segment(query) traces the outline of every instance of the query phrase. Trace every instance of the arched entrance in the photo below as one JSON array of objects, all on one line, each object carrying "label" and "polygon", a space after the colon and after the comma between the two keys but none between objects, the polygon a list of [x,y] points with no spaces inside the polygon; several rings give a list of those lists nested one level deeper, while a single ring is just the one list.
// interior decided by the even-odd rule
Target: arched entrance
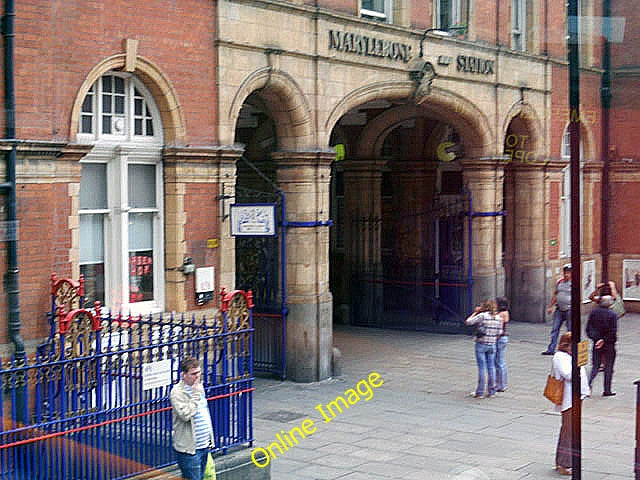
[{"label": "arched entrance", "polygon": [[475,147],[469,139],[483,137],[467,125],[463,116],[456,117],[449,109],[443,116],[437,101],[421,106],[409,105],[405,100],[386,99],[369,101],[351,109],[334,126],[330,144],[344,152],[344,159],[333,166],[331,217],[338,220],[331,237],[330,274],[336,319],[362,325],[458,331],[468,311],[471,299],[470,198],[465,186],[463,160]]},{"label": "arched entrance", "polygon": [[328,189],[330,163],[334,156],[331,151],[320,151],[309,146],[313,125],[311,113],[296,83],[288,75],[275,71],[257,71],[247,79],[236,99],[247,93],[237,109],[235,142],[245,144],[245,153],[237,163],[235,202],[276,203],[278,232],[276,237],[247,240],[246,244],[236,236],[236,255],[237,285],[257,290],[254,320],[256,329],[254,364],[256,368],[298,381],[315,381],[330,376],[332,348],[331,298],[328,279]]},{"label": "arched entrance", "polygon": [[504,178],[504,208],[507,214],[504,218],[502,240],[504,247],[503,263],[505,272],[505,294],[510,301],[513,318],[525,321],[544,321],[544,292],[548,289],[545,274],[544,228],[545,216],[544,203],[546,158],[540,150],[539,143],[540,138],[538,126],[534,114],[522,104],[519,109],[510,119],[506,127],[503,146]]},{"label": "arched entrance", "polygon": [[[277,236],[265,235],[235,236],[236,277],[235,282],[236,288],[253,292],[254,303],[255,351],[255,370],[259,373],[272,373],[284,377],[285,361],[284,353],[285,323],[281,293],[282,289],[281,262],[286,259],[281,258],[282,232]],[[265,101],[259,94],[255,92],[248,96],[240,109],[236,125],[235,143],[244,145],[244,153],[236,163],[236,179],[234,204],[251,205],[275,205],[278,225],[282,220],[282,204],[277,183],[276,167],[271,155],[278,147],[278,141],[274,119]]]}]

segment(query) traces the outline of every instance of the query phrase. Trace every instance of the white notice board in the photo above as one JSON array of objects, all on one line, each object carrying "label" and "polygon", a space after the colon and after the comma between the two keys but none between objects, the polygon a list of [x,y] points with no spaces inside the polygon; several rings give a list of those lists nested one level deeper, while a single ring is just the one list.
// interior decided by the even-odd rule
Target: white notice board
[{"label": "white notice board", "polygon": [[142,389],[145,390],[167,386],[171,384],[171,360],[169,359],[143,364],[142,369]]}]

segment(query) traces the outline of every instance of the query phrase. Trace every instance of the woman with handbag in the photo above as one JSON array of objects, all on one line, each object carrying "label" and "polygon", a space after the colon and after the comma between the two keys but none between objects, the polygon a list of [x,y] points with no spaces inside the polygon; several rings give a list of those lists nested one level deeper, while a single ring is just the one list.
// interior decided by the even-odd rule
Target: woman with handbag
[{"label": "woman with handbag", "polygon": [[[572,475],[572,457],[571,453],[572,447],[571,429],[572,401],[572,341],[571,332],[566,332],[560,338],[556,352],[553,357],[552,362],[552,374],[556,379],[564,381],[564,389],[562,399],[562,403],[555,406],[556,410],[561,412],[561,426],[556,453],[556,470],[562,475]],[[585,368],[580,366],[581,392],[581,400],[590,395],[590,391]]]}]

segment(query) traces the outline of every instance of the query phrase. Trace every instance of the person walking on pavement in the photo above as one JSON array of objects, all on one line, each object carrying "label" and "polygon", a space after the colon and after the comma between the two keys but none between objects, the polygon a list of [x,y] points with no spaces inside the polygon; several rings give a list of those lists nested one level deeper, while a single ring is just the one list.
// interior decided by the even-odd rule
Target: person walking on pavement
[{"label": "person walking on pavement", "polygon": [[[564,380],[564,385],[562,403],[555,406],[556,410],[561,412],[561,427],[556,450],[556,470],[562,475],[572,475],[572,436],[571,432],[572,400],[572,340],[571,332],[565,332],[560,338],[557,350],[552,359],[552,375],[559,380]],[[581,400],[590,395],[590,391],[585,368],[580,366],[581,394]]]},{"label": "person walking on pavement", "polygon": [[617,315],[609,308],[613,303],[613,298],[610,294],[611,292],[606,285],[601,290],[601,294],[599,298],[598,305],[593,309],[589,315],[586,330],[587,336],[593,341],[592,354],[592,369],[589,378],[589,385],[591,386],[599,370],[600,365],[604,364],[604,387],[603,396],[613,396],[617,394],[612,389],[612,385],[613,369],[616,356],[616,350],[615,346],[617,339]]},{"label": "person walking on pavement", "polygon": [[477,325],[477,331],[475,341],[475,352],[478,369],[478,381],[476,390],[470,394],[476,398],[481,398],[484,394],[485,380],[485,373],[488,373],[487,384],[487,397],[491,397],[496,393],[495,365],[496,343],[498,337],[502,331],[502,320],[496,316],[496,306],[494,300],[486,300],[479,306],[475,307],[474,311],[465,321],[465,325]]},{"label": "person walking on pavement", "polygon": [[496,392],[504,392],[507,388],[507,367],[505,353],[506,347],[508,343],[508,335],[506,329],[507,324],[510,320],[508,308],[509,308],[507,298],[503,296],[496,299],[497,309],[497,316],[502,322],[502,332],[496,342],[496,354],[495,358],[496,372]]},{"label": "person walking on pavement", "polygon": [[214,445],[214,435],[207,400],[201,380],[201,369],[199,361],[191,357],[185,357],[180,364],[181,380],[172,389],[170,395],[173,417],[172,443],[176,453],[178,465],[185,480],[203,480],[209,451]]},{"label": "person walking on pavement", "polygon": [[[571,291],[572,281],[571,283],[572,267],[570,263],[563,266],[563,277],[557,281],[550,303],[546,311],[550,314],[553,312],[553,321],[550,342],[546,350],[542,352],[542,355],[553,355],[555,351],[559,334],[562,324],[566,322],[567,329],[571,331]],[[552,311],[554,306],[556,307],[555,312]]]}]

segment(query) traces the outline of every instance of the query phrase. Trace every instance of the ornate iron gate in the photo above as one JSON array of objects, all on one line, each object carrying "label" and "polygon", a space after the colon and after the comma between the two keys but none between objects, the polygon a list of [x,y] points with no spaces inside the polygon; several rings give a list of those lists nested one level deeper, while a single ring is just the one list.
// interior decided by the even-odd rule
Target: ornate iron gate
[{"label": "ornate iron gate", "polygon": [[236,190],[236,203],[272,203],[276,205],[277,223],[280,228],[277,236],[235,236],[236,248],[236,286],[241,289],[251,289],[254,293],[254,302],[255,306],[253,315],[255,328],[254,359],[255,373],[272,374],[285,378],[285,344],[286,314],[285,301],[283,295],[282,268],[284,260],[283,241],[285,233],[282,227],[282,195],[278,193],[258,191],[238,186]]},{"label": "ornate iron gate", "polygon": [[[215,431],[216,449],[225,451],[230,447],[252,444],[252,394],[253,390],[251,292],[234,291],[229,293],[222,292],[222,314],[214,318],[130,317],[102,315],[98,304],[93,309],[77,308],[68,312],[58,303],[54,333],[26,363],[7,362],[0,370],[1,418],[0,427],[0,480],[94,480],[126,478],[167,466],[176,462],[171,447],[171,409],[168,396],[172,385],[179,379],[179,360],[188,354],[202,361],[203,380]],[[161,367],[163,374],[161,381],[150,381],[148,371]],[[75,282],[68,280],[67,285],[75,286]]]},{"label": "ornate iron gate", "polygon": [[[465,189],[462,195],[450,196],[435,196],[430,208],[389,221],[388,215],[384,220],[377,218],[358,218],[352,220],[353,239],[352,243],[353,257],[364,261],[352,262],[351,315],[352,323],[357,325],[426,330],[444,332],[467,332],[464,321],[469,312],[472,295],[471,266],[472,258],[470,244],[471,197]],[[380,243],[375,238],[379,234],[383,237]],[[380,253],[376,255],[377,245],[381,245]]]}]

